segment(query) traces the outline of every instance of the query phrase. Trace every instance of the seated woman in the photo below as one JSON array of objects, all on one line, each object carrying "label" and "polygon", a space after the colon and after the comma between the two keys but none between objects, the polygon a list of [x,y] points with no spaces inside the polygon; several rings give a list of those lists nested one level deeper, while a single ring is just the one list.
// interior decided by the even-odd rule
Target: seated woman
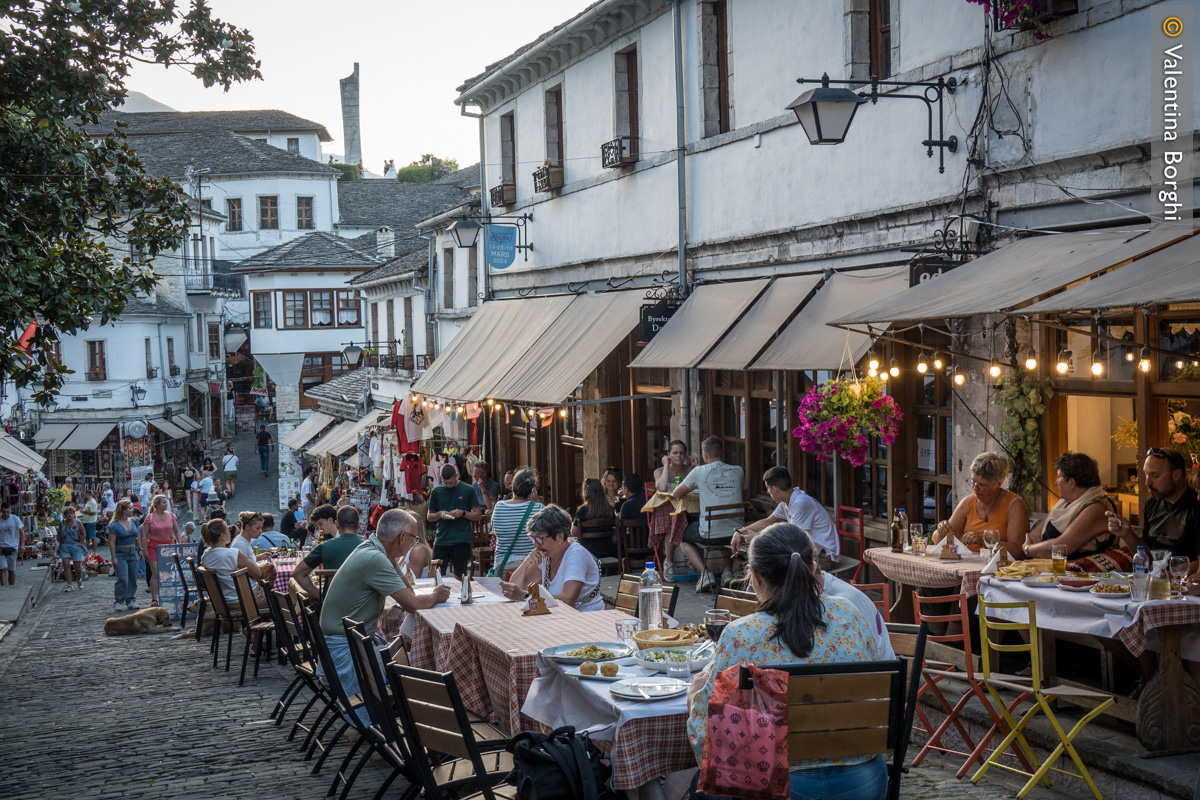
[{"label": "seated woman", "polygon": [[265,594],[259,584],[259,580],[271,580],[275,569],[268,562],[261,566],[253,559],[231,546],[231,530],[224,519],[212,519],[201,526],[201,537],[205,548],[201,556],[201,565],[215,573],[224,599],[233,608],[237,608],[238,598],[232,573],[239,569],[246,568],[251,579],[256,602],[261,611],[269,609]]},{"label": "seated woman", "polygon": [[570,538],[571,520],[564,509],[552,504],[531,515],[526,528],[535,548],[512,574],[511,581],[501,583],[504,595],[513,601],[526,597],[526,587],[532,583],[539,583],[556,599],[581,611],[596,611],[604,609],[604,601],[600,594],[600,570],[596,559],[577,541]]},{"label": "seated woman", "polygon": [[1037,558],[1050,558],[1053,545],[1064,545],[1068,552],[1068,559],[1075,559],[1098,553],[1116,546],[1116,536],[1108,530],[1107,511],[1115,511],[1115,506],[1106,495],[1101,483],[1096,460],[1085,454],[1067,450],[1058,457],[1053,464],[1057,471],[1054,481],[1061,499],[1050,509],[1047,517],[1034,526],[1027,536],[1024,548],[1025,556]]},{"label": "seated woman", "polygon": [[[572,538],[580,540],[587,551],[597,558],[615,557],[617,555],[615,541],[615,532],[616,512],[608,500],[604,486],[600,479],[589,478],[584,480],[581,489],[581,499],[584,503],[577,509],[569,530]],[[582,539],[582,522],[605,522],[613,527],[607,537]]]},{"label": "seated woman", "polygon": [[983,544],[983,531],[998,530],[1000,543],[1006,546],[1010,557],[1021,559],[1029,526],[1029,513],[1025,502],[1019,495],[1001,486],[1008,473],[1008,459],[997,452],[985,452],[976,457],[971,464],[969,484],[973,491],[959,503],[949,520],[939,523],[932,537],[934,542],[940,542],[950,530],[967,545]]},{"label": "seated woman", "polygon": [[613,508],[614,512],[618,512],[621,504],[625,498],[625,494],[623,485],[624,479],[621,470],[615,467],[609,467],[603,472],[601,480],[604,487],[606,501]]},{"label": "seated woman", "polygon": [[[691,696],[687,731],[698,761],[702,755],[707,725],[708,705],[718,673],[746,661],[765,666],[788,664],[883,660],[884,656],[866,621],[847,600],[830,595],[822,597],[814,568],[814,547],[808,534],[791,523],[776,523],[764,529],[749,543],[748,574],[759,599],[759,611],[728,623],[719,641],[702,687]],[[886,795],[888,781],[885,761],[881,755],[845,756],[826,759],[803,759],[791,761],[790,793],[792,798],[853,797],[857,800],[878,800]]]}]

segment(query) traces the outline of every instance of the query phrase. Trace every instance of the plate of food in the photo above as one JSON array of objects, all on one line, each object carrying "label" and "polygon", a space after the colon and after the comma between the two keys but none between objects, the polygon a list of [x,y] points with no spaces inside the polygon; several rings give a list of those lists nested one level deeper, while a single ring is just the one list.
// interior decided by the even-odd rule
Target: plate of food
[{"label": "plate of food", "polygon": [[579,665],[586,661],[597,662],[610,661],[630,656],[633,652],[631,647],[615,642],[593,642],[568,644],[545,648],[540,653],[544,658],[548,658],[565,665]]},{"label": "plate of food", "polygon": [[565,667],[564,672],[567,676],[581,679],[614,682],[622,680],[631,680],[645,677],[639,670],[623,668],[613,661],[607,661],[598,663],[593,661],[586,661],[577,666]]},{"label": "plate of food", "polygon": [[1094,586],[1098,585],[1099,582],[1095,579],[1076,578],[1068,577],[1069,578],[1060,579],[1058,585],[1060,589],[1067,591],[1074,591],[1078,592],[1090,590]]},{"label": "plate of food", "polygon": [[616,681],[610,687],[610,691],[613,695],[623,699],[642,700],[660,700],[685,695],[689,688],[689,683],[676,679],[654,676]]},{"label": "plate of food", "polygon": [[1128,584],[1106,584],[1102,582],[1090,588],[1090,592],[1094,595],[1106,598],[1117,599],[1131,596]]},{"label": "plate of food", "polygon": [[1036,588],[1055,588],[1059,582],[1059,577],[1053,573],[1040,573],[1042,574],[1028,576],[1021,579],[1023,584]]},{"label": "plate of food", "polygon": [[638,664],[646,669],[655,670],[661,673],[667,673],[667,662],[688,660],[690,669],[693,673],[704,668],[712,659],[713,650],[709,649],[697,659],[689,658],[693,648],[687,647],[661,647],[641,650],[635,654]]}]

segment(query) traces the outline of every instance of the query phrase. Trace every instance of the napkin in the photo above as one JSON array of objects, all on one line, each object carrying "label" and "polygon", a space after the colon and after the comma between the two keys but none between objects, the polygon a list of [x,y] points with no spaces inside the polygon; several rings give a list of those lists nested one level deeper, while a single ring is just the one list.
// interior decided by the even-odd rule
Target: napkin
[{"label": "napkin", "polygon": [[944,538],[936,543],[932,543],[928,545],[926,551],[927,555],[932,555],[937,556],[942,553],[947,540]]},{"label": "napkin", "polygon": [[982,570],[980,574],[989,575],[994,574],[1000,565],[1006,552],[1005,548],[999,547]]}]

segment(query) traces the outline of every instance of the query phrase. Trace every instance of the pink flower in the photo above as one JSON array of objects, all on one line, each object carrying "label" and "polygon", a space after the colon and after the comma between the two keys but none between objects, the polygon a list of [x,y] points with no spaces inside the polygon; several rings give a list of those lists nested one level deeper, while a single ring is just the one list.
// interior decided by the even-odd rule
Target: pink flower
[{"label": "pink flower", "polygon": [[1174,442],[1179,444],[1183,444],[1187,442],[1187,438],[1185,434],[1181,433],[1176,433],[1173,437]]}]

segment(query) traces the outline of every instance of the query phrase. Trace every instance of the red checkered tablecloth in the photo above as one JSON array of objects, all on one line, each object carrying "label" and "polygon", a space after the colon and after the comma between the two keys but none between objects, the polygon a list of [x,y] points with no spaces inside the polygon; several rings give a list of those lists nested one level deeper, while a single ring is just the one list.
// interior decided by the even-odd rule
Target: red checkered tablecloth
[{"label": "red checkered tablecloth", "polygon": [[628,789],[640,786],[653,779],[671,772],[698,767],[686,733],[687,714],[675,714],[666,716],[632,720],[620,727],[615,744],[609,754],[614,767],[613,784],[614,789]]},{"label": "red checkered tablecloth", "polygon": [[288,590],[288,582],[297,564],[301,561],[300,557],[289,557],[277,557],[272,559],[276,572],[273,588],[276,592],[286,593]]},{"label": "red checkered tablecloth", "polygon": [[672,541],[677,547],[681,542],[684,531],[688,523],[686,513],[676,513],[670,504],[663,504],[655,508],[649,515],[649,527],[648,546],[657,552],[659,542]]},{"label": "red checkered tablecloth", "polygon": [[455,628],[459,622],[469,619],[483,607],[453,607],[451,608],[421,610],[417,612],[409,655],[410,663],[416,668],[439,671],[448,671],[447,663],[454,638]]},{"label": "red checkered tablecloth", "polygon": [[878,568],[887,578],[907,585],[934,588],[957,588],[966,596],[976,595],[981,571],[986,564],[985,558],[964,555],[961,560],[942,560],[935,556],[916,556],[905,553],[896,553],[885,547],[868,549],[864,554],[864,560]]},{"label": "red checkered tablecloth", "polygon": [[1120,629],[1117,633],[1117,638],[1124,643],[1133,655],[1138,656],[1148,648],[1147,633],[1157,628],[1178,625],[1193,625],[1200,624],[1200,603],[1193,598],[1187,600],[1159,601],[1141,603],[1132,625]]}]

